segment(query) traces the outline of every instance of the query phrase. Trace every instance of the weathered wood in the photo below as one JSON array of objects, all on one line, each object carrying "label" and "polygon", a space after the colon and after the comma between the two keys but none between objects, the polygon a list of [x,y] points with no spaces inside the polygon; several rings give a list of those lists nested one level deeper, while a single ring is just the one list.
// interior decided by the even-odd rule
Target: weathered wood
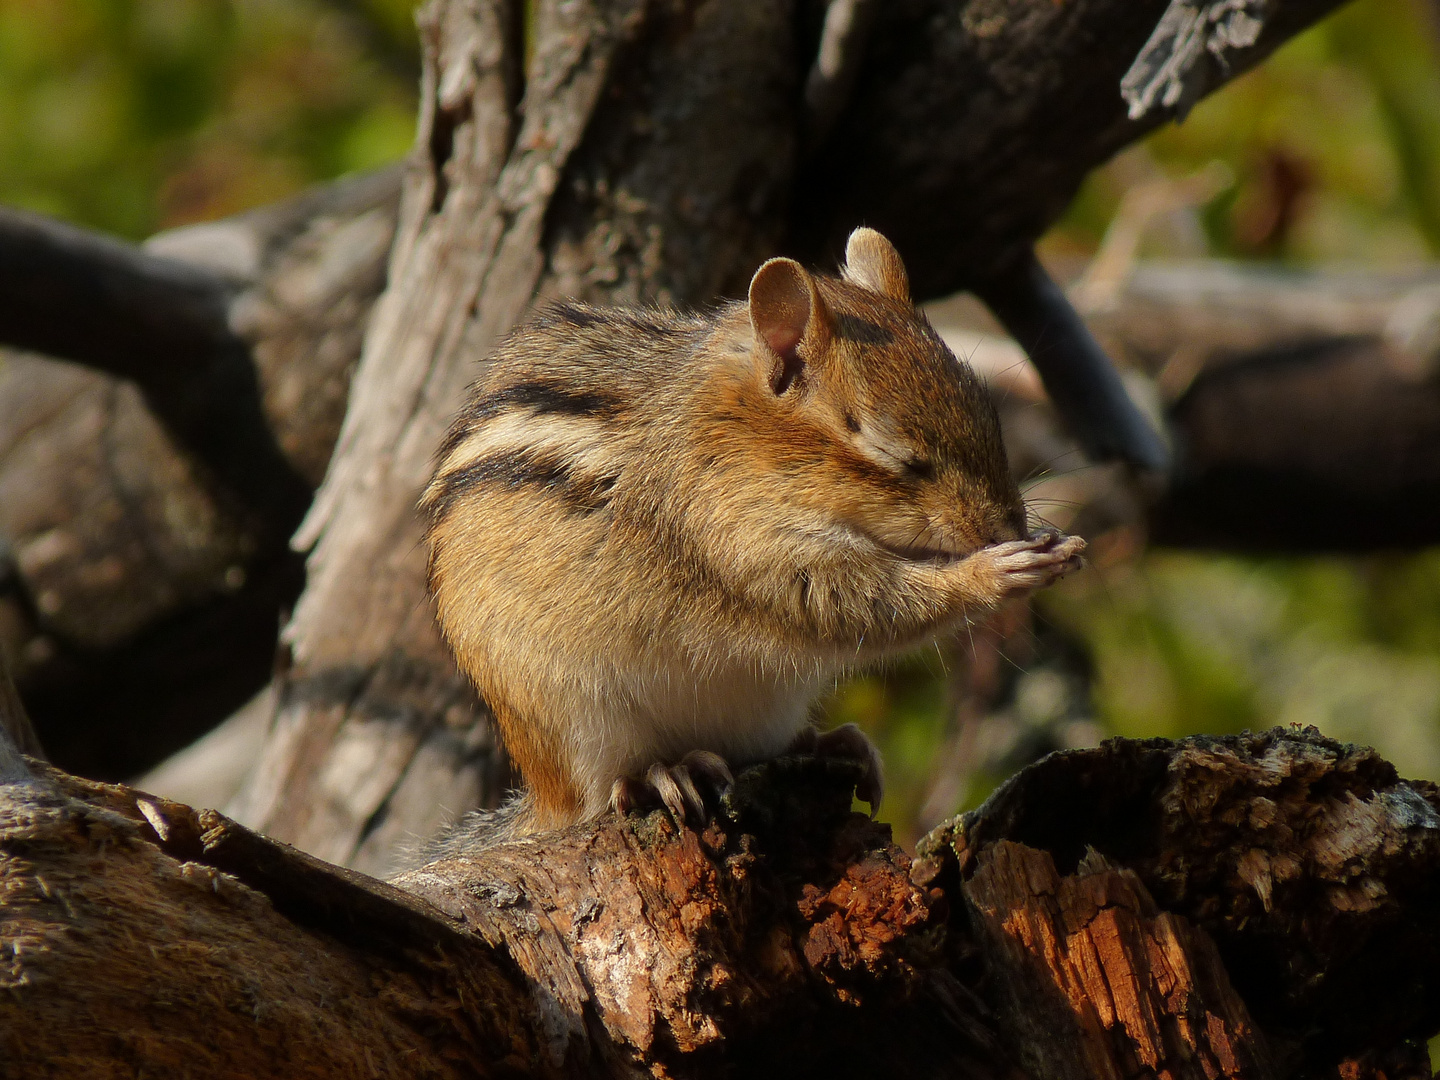
[{"label": "weathered wood", "polygon": [[280,451],[262,410],[258,381],[244,342],[226,320],[234,288],[230,281],[206,269],[157,256],[106,237],[36,215],[0,207],[0,323],[10,344],[74,358],[139,385],[155,415],[184,443],[193,449],[236,495],[267,518],[296,519],[309,500],[309,489]]},{"label": "weathered wood", "polygon": [[323,863],[220,818],[125,788],[105,787],[45,771],[42,782],[0,788],[0,940],[8,944],[0,969],[0,1076],[90,1076],[161,1072],[172,1075],[317,1076],[550,1076],[727,1075],[753,1068],[767,1075],[835,1076],[880,1070],[899,1076],[1013,1077],[982,1003],[935,963],[941,898],[910,883],[908,860],[867,817],[849,811],[855,773],[842,766],[790,761],[742,778],[727,813],[701,833],[676,829],[662,811],[438,863],[399,880],[405,891]]},{"label": "weathered wood", "polygon": [[[798,178],[792,242],[799,255],[817,259],[842,249],[846,230],[862,220],[894,239],[907,262],[915,295],[929,299],[972,286],[1008,264],[1063,212],[1088,171],[1177,113],[1175,105],[1155,109],[1131,121],[1119,86],[1166,9],[1165,0],[1095,0],[1057,5],[1041,0],[952,3],[938,0],[885,5],[873,25],[851,100],[819,153],[807,161]],[[1289,38],[1339,5],[1331,0],[1278,0],[1266,5],[1264,28],[1253,46],[1229,53],[1227,69],[1205,71],[1204,93],[1253,66]]]},{"label": "weathered wood", "polygon": [[[272,677],[277,626],[304,584],[301,560],[287,549],[298,509],[279,517],[238,500],[197,453],[163,427],[133,383],[29,354],[5,352],[0,363],[0,646],[16,659],[17,681],[59,761],[78,773],[109,779],[131,776],[188,743],[246,701]],[[272,435],[296,473],[318,484],[339,429],[366,316],[383,283],[400,177],[393,171],[330,185],[260,211],[152,237],[146,248],[176,266],[202,267],[232,288],[227,320],[250,349]]]},{"label": "weathered wood", "polygon": [[1089,855],[1071,875],[1060,876],[1050,855],[1004,839],[983,851],[963,893],[998,991],[1002,1022],[1030,1075],[1047,1080],[1165,1076],[1203,1080],[1270,1077],[1267,1046],[1228,979],[1212,941],[1182,916],[1159,911],[1134,872],[1111,867],[1101,855]]},{"label": "weathered wood", "polygon": [[[427,8],[421,126],[403,200],[388,289],[373,315],[335,459],[296,543],[313,546],[307,589],[285,634],[296,661],[284,679],[274,736],[242,806],[246,820],[335,860],[375,870],[393,867],[398,847],[433,831],[447,816],[499,794],[484,718],[438,637],[424,593],[425,556],[414,506],[431,468],[431,455],[485,352],[541,296],[559,292],[593,299],[701,301],[735,286],[772,246],[794,141],[785,97],[795,89],[786,5],[660,8],[636,3],[540,4],[536,10],[536,42],[519,107],[519,35],[508,31],[509,4],[437,4]],[[618,61],[644,42],[650,52],[626,65]]]},{"label": "weathered wood", "polygon": [[1281,551],[1359,551],[1427,546],[1440,539],[1440,381],[1440,278],[1433,269],[1405,274],[1282,271],[1213,263],[1146,267],[1132,276],[1115,308],[1092,317],[1099,336],[1117,356],[1154,375],[1179,451],[1174,483],[1149,513],[1154,541],[1179,546]]},{"label": "weathered wood", "polygon": [[341,874],[256,837],[243,858],[232,855],[235,825],[126,789],[106,789],[51,774],[43,780],[0,787],[0,986],[0,1075],[85,1077],[130,1075],[459,1077],[476,1075],[511,1053],[528,1057],[529,1000],[514,974],[437,913],[375,882],[349,884]]},{"label": "weathered wood", "polygon": [[979,809],[931,833],[920,847],[930,873],[941,876],[953,856],[955,871],[968,879],[989,847],[1005,839],[1050,853],[1061,873],[1073,873],[1091,850],[1134,872],[1161,909],[1182,916],[1214,939],[1231,980],[1266,1035],[1281,1072],[1322,1070],[1366,1050],[1384,1050],[1440,1031],[1440,875],[1440,816],[1433,784],[1403,781],[1375,752],[1323,738],[1317,731],[1275,731],[1224,738],[1195,737],[1181,742],[1113,740],[1096,750],[1059,753],[1017,775]]},{"label": "weathered wood", "polygon": [[[913,865],[878,826],[850,809],[856,769],[845,762],[784,758],[746,773],[704,830],[677,829],[663,810],[435,861],[384,884],[257,835],[228,820],[133,790],[78,780],[31,760],[33,779],[0,787],[0,1076],[190,1075],[647,1076],[735,1075],[991,1077],[1322,1076],[1345,1080],[1421,1076],[1419,1041],[1440,1028],[1433,950],[1438,826],[1424,786],[1407,785],[1374,756],[1304,732],[1138,743],[1056,755],[1023,773],[980,810],[931,835]],[[1270,866],[1269,909],[1260,902],[1256,867]]]}]

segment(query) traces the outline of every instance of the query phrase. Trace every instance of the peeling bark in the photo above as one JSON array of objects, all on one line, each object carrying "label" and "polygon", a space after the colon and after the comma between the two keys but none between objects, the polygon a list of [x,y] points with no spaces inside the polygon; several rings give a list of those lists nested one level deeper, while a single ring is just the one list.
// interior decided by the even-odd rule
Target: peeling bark
[{"label": "peeling bark", "polygon": [[[745,773],[706,829],[680,829],[660,810],[432,862],[387,884],[325,863],[222,818],[136,791],[78,780],[30,760],[33,777],[0,790],[0,1075],[463,1076],[709,1076],[1086,1077],[1419,1077],[1423,1039],[1440,1028],[1431,946],[1437,831],[1433,789],[1403,782],[1375,756],[1304,731],[1225,738],[1111,743],[1097,750],[1057,754],[1021,774],[981,809],[931,834],[913,864],[875,823],[850,810],[856,768],[844,762],[783,758]],[[1301,867],[1259,903],[1254,865]],[[1355,955],[1385,978],[1345,969]]]},{"label": "peeling bark", "polygon": [[985,849],[963,892],[977,934],[991,962],[992,977],[1000,988],[1002,1021],[1031,1076],[1048,1080],[1164,1075],[1209,1080],[1219,1077],[1259,1080],[1271,1076],[1267,1047],[1228,978],[1212,941],[1182,916],[1160,911],[1133,872],[1109,866],[1103,856],[1089,854],[1071,875],[1060,876],[1050,855],[1004,839]]},{"label": "peeling bark", "polygon": [[1267,1035],[1282,1072],[1313,1071],[1369,1048],[1385,1050],[1440,1029],[1440,916],[1440,877],[1431,869],[1440,855],[1440,799],[1431,783],[1403,780],[1373,751],[1325,739],[1317,731],[1275,731],[1222,738],[1195,737],[1182,742],[1111,740],[1098,750],[1057,753],[1017,775],[979,809],[932,833],[921,846],[937,875],[953,855],[957,871],[968,878],[988,847],[1005,839],[1051,853],[1061,873],[1074,873],[1092,848],[1109,862],[1132,870],[1159,908],[1183,917],[1213,937],[1231,981]]}]

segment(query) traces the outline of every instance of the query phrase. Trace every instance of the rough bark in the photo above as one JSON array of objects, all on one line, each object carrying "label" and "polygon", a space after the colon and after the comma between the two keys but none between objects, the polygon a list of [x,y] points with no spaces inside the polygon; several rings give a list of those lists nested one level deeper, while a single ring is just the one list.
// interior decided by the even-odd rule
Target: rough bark
[{"label": "rough bark", "polygon": [[[35,779],[0,787],[0,1075],[345,1075],[688,1076],[730,1075],[1023,1077],[1419,1075],[1414,1041],[1440,1029],[1433,946],[1440,823],[1432,788],[1402,782],[1375,755],[1303,732],[1134,744],[1055,755],[1020,776],[978,811],[932,834],[913,865],[875,824],[849,810],[855,774],[841,763],[786,758],[745,774],[713,823],[697,834],[657,811],[430,864],[386,885],[256,835],[220,817],[128,789],[76,780],[31,761]],[[1354,981],[1347,956],[1386,977]]]},{"label": "rough bark", "polygon": [[1393,768],[1372,751],[1326,739],[1312,731],[1276,731],[1225,738],[1196,737],[1182,742],[1113,740],[1098,750],[1059,753],[1017,775],[980,809],[929,835],[921,852],[937,876],[952,867],[968,880],[992,845],[1007,840],[1050,853],[1062,873],[1082,866],[1091,850],[1133,872],[1160,908],[1186,919],[1213,937],[1230,978],[1266,1034],[1282,1072],[1320,1073],[1343,1058],[1429,1037],[1440,1024],[1440,987],[1435,978],[1440,951],[1440,878],[1427,868],[1440,852],[1440,803],[1433,784],[1399,781]]},{"label": "rough bark", "polygon": [[821,1076],[897,1067],[890,1054],[896,1036],[914,1040],[898,1075],[1012,1076],[1013,1070],[994,1043],[984,1006],[934,963],[937,899],[908,881],[908,861],[873,823],[849,810],[854,776],[777,763],[767,777],[742,780],[731,813],[700,833],[677,829],[661,812],[429,866],[391,886],[327,865],[221,818],[123,788],[109,788],[55,774],[0,790],[0,928],[12,948],[0,973],[0,1075],[95,1075],[157,1071],[175,1075],[569,1076],[726,1075],[754,1067],[776,1075]]}]

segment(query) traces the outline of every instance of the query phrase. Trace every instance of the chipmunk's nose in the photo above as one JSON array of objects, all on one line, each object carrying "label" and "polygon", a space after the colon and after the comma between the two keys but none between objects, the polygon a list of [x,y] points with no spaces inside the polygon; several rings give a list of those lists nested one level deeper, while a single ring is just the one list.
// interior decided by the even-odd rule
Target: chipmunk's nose
[{"label": "chipmunk's nose", "polygon": [[986,542],[991,544],[1026,538],[1029,534],[1026,510],[1021,506],[1005,511],[998,511],[990,521],[986,530]]}]

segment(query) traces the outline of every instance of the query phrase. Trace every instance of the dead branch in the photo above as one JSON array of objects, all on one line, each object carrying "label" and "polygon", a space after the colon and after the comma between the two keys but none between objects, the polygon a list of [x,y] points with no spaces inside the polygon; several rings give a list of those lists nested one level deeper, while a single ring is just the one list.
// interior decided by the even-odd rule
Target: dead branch
[{"label": "dead branch", "polygon": [[74,359],[138,384],[156,415],[248,505],[283,523],[296,521],[309,499],[309,490],[282,455],[262,411],[258,383],[245,345],[227,324],[231,284],[212,272],[155,256],[102,236],[31,214],[0,207],[0,321],[7,343]]},{"label": "dead branch", "polygon": [[1280,1072],[1321,1073],[1347,1058],[1429,1037],[1440,1025],[1440,987],[1433,976],[1440,956],[1440,879],[1426,869],[1440,853],[1440,799],[1431,783],[1400,781],[1392,767],[1372,751],[1322,738],[1316,731],[1275,731],[1222,738],[1195,737],[1181,742],[1112,740],[1097,750],[1057,753],[1017,775],[979,810],[935,831],[921,845],[922,860],[937,879],[950,871],[970,882],[994,845],[1007,840],[1050,853],[1062,874],[1094,868],[1093,849],[1108,863],[1131,870],[1160,909],[1181,916],[1213,938],[1230,979],[1265,1033]]},{"label": "dead branch", "polygon": [[1146,418],[1131,401],[1116,370],[1069,301],[1031,251],[1024,253],[1008,268],[985,281],[978,293],[1022,348],[1041,377],[1047,396],[1091,461],[1102,462],[1119,460],[1163,477],[1169,466],[1169,452]]},{"label": "dead branch", "polygon": [[[824,261],[842,250],[848,229],[862,220],[892,237],[907,260],[915,295],[929,299],[973,287],[1014,262],[1069,204],[1085,175],[1124,146],[1175,116],[1183,102],[1168,102],[1131,121],[1119,87],[1167,10],[1165,0],[1090,0],[1086,3],[1013,5],[995,0],[966,4],[928,1],[885,7],[867,35],[865,59],[849,103],[823,147],[798,173],[790,245],[799,256]],[[1254,44],[1225,51],[1226,65],[1195,64],[1205,94],[1254,65],[1289,38],[1339,5],[1329,0],[1274,0],[1266,6]]]},{"label": "dead branch", "polygon": [[[200,456],[157,421],[145,397],[123,379],[13,351],[0,357],[0,645],[15,659],[17,681],[61,763],[80,774],[115,779],[133,775],[191,741],[254,695],[273,674],[277,626],[303,586],[303,562],[287,548],[297,517],[243,504]],[[200,266],[233,286],[226,319],[250,350],[271,435],[296,473],[318,485],[341,423],[364,323],[382,286],[400,182],[397,169],[343,182],[238,217],[161,234],[145,246],[172,265]]]},{"label": "dead branch", "polygon": [[1094,333],[1165,420],[1176,458],[1170,484],[1149,503],[1116,472],[1090,468],[1051,411],[1042,385],[1019,349],[992,336],[997,328],[971,302],[950,300],[932,308],[931,317],[956,349],[992,380],[1017,475],[1054,474],[1030,491],[1042,513],[1092,536],[1120,526],[1172,546],[1288,552],[1368,551],[1426,546],[1440,540],[1440,458],[1432,451],[1440,437],[1440,289],[1434,271],[1387,275],[1335,271],[1300,273],[1201,261],[1167,265],[1140,265],[1127,274],[1112,302],[1088,318]]},{"label": "dead branch", "polygon": [[[1047,1077],[1372,1075],[1416,1059],[1405,1047],[1440,1028],[1434,961],[1440,822],[1430,787],[1403,783],[1374,754],[1302,732],[1135,743],[1056,755],[1020,775],[978,811],[931,835],[913,866],[866,817],[849,812],[854,776],[844,765],[785,758],[745,774],[720,816],[702,832],[678,830],[661,811],[432,863],[385,885],[265,839],[222,818],[127,789],[82,782],[33,764],[40,780],[0,787],[0,940],[18,945],[0,955],[0,1075],[103,1075],[114,1071],[209,1075],[463,1075],[498,1070],[519,1076],[729,1075],[738,1070],[781,1075]],[[1355,979],[1354,962],[1381,978]]]}]

